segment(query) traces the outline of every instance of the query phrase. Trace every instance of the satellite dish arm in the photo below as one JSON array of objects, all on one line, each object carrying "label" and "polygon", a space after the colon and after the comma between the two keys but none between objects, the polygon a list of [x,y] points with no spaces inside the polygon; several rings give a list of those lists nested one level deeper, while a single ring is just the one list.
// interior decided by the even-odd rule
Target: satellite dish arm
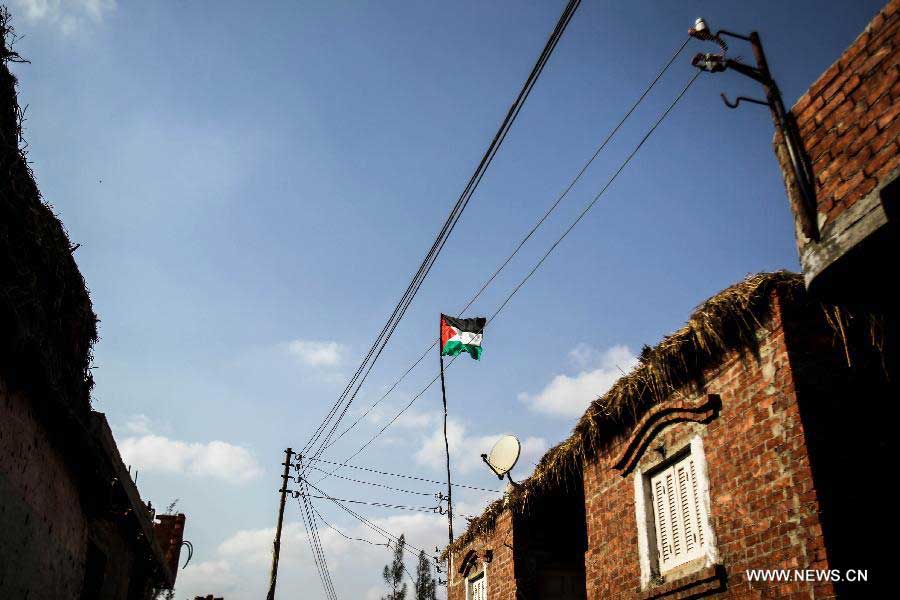
[{"label": "satellite dish arm", "polygon": [[498,479],[502,480],[505,476],[503,474],[499,473],[488,459],[488,454],[481,454],[481,458],[494,474],[498,476]]}]

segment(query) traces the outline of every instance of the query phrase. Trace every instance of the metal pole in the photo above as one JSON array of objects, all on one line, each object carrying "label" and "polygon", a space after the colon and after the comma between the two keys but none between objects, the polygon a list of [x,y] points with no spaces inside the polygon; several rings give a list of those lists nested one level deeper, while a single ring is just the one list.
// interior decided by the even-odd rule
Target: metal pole
[{"label": "metal pole", "polygon": [[[441,333],[439,329],[438,347],[439,352],[441,383],[443,406],[443,431],[445,444],[446,458],[447,481],[448,517],[448,531],[449,543],[452,544],[454,536],[453,533],[452,508],[452,493],[450,463],[449,445],[447,431],[447,423],[448,415],[446,394],[443,357],[441,345]],[[441,315],[441,323],[443,323],[443,315]]]},{"label": "metal pole", "polygon": [[275,594],[280,547],[283,519],[286,501],[287,485],[291,463],[291,457],[293,453],[291,448],[285,449],[285,457],[282,486],[280,490],[280,503],[276,528],[276,532],[273,547],[273,559],[270,578],[270,585],[266,600],[274,600]]},{"label": "metal pole", "polygon": [[815,196],[808,170],[800,154],[800,143],[799,138],[784,106],[781,94],[770,72],[759,34],[755,31],[750,33],[749,38],[758,69],[763,79],[762,83],[770,108],[778,126],[782,133],[796,180],[797,185],[805,211],[801,216],[801,221],[805,234],[813,239],[818,239],[818,226],[815,220],[816,216]]}]

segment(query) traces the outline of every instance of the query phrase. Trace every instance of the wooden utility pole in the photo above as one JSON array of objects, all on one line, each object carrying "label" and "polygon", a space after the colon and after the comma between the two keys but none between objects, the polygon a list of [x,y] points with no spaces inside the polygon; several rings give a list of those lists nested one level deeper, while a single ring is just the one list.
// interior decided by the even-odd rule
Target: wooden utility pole
[{"label": "wooden utility pole", "polygon": [[282,486],[280,490],[280,502],[275,536],[273,548],[273,559],[270,578],[270,585],[266,600],[275,600],[275,594],[282,528],[284,512],[286,501],[287,488],[289,476],[289,470],[292,465],[291,460],[293,453],[291,448],[286,448],[285,455]]}]

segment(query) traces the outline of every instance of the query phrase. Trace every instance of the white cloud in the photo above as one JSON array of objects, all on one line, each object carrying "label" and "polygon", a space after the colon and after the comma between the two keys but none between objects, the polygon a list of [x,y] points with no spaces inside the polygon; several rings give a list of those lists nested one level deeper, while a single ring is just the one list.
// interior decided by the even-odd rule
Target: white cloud
[{"label": "white cloud", "polygon": [[592,401],[606,392],[617,379],[637,365],[637,358],[627,346],[616,345],[603,352],[598,352],[580,343],[569,355],[574,363],[582,367],[589,366],[579,361],[589,361],[594,365],[594,369],[584,370],[573,376],[562,374],[555,376],[542,391],[535,395],[520,393],[518,398],[536,411],[559,417],[580,417]]},{"label": "white cloud", "polygon": [[206,443],[180,441],[152,433],[150,429],[150,420],[145,416],[139,415],[126,423],[124,429],[133,434],[122,439],[118,444],[119,450],[124,462],[140,470],[180,474],[212,478],[235,483],[244,483],[254,480],[262,474],[262,469],[250,451],[244,447],[217,440]]},{"label": "white cloud", "polygon": [[575,367],[584,369],[597,363],[601,358],[601,352],[597,349],[585,343],[580,343],[568,353],[569,358],[571,362]]},{"label": "white cloud", "polygon": [[[480,455],[489,452],[494,444],[504,433],[478,436],[467,435],[465,425],[456,419],[450,418],[447,425],[447,439],[449,445],[453,470],[462,474],[470,473],[478,469],[486,469]],[[445,465],[446,455],[442,423],[426,440],[414,456],[417,463],[433,468]],[[522,443],[522,451],[514,475],[523,478],[530,474],[535,462],[541,457],[548,447],[546,439],[538,437],[528,437]]]},{"label": "white cloud", "polygon": [[124,425],[123,430],[130,434],[145,435],[150,433],[152,421],[149,417],[143,414],[139,414],[131,417]]},{"label": "white cloud", "polygon": [[116,9],[117,5],[116,0],[12,0],[13,6],[20,10],[20,14],[28,21],[34,23],[44,23],[57,26],[66,34],[71,34],[86,27],[90,23],[96,24],[102,22],[106,15]]},{"label": "white cloud", "polygon": [[[319,535],[332,574],[344,572],[357,574],[361,563],[369,563],[374,567],[366,572],[379,573],[381,565],[388,561],[390,551],[386,547],[348,539],[341,534],[382,544],[388,541],[386,537],[343,513],[331,504],[315,505],[322,511],[331,525],[339,529],[341,533],[318,521]],[[435,546],[441,546],[446,543],[446,518],[436,514],[417,513],[396,515],[384,518],[369,518],[370,522],[384,530],[398,536],[404,534],[407,542],[430,553]],[[217,549],[217,555],[231,563],[257,567],[270,565],[275,528],[262,528],[238,531],[223,541]],[[305,527],[301,522],[287,522],[283,528],[280,561],[285,566],[305,566],[310,559]],[[411,569],[413,558],[411,554],[407,558]]]},{"label": "white cloud", "polygon": [[312,367],[337,367],[342,363],[346,348],[342,344],[332,341],[318,341],[297,339],[284,344],[287,353],[303,364]]},{"label": "white cloud", "polygon": [[177,590],[194,589],[204,591],[196,593],[208,594],[211,590],[218,594],[227,594],[233,590],[238,579],[230,562],[226,560],[212,560],[198,563],[189,563],[189,568],[179,569],[177,577]]}]

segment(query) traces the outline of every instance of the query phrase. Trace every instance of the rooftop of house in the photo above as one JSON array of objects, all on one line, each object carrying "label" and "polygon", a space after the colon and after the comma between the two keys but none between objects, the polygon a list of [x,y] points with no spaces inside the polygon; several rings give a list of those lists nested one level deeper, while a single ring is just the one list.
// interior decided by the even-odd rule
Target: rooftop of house
[{"label": "rooftop of house", "polygon": [[557,490],[573,477],[580,478],[583,464],[596,456],[603,447],[625,428],[634,423],[653,405],[667,398],[675,391],[700,391],[703,386],[704,371],[721,363],[730,352],[755,354],[759,341],[757,332],[769,318],[773,307],[772,294],[776,292],[783,301],[798,306],[806,303],[823,310],[826,321],[834,324],[836,330],[842,329],[841,322],[850,317],[844,308],[811,302],[806,293],[802,276],[785,270],[752,275],[711,297],[696,308],[685,325],[653,347],[644,346],[637,366],[614,383],[607,392],[592,402],[568,438],[545,453],[529,478],[489,505],[481,515],[471,521],[465,533],[444,550],[444,554],[461,551],[479,536],[493,531],[497,519],[504,510],[524,511],[530,499]]}]

